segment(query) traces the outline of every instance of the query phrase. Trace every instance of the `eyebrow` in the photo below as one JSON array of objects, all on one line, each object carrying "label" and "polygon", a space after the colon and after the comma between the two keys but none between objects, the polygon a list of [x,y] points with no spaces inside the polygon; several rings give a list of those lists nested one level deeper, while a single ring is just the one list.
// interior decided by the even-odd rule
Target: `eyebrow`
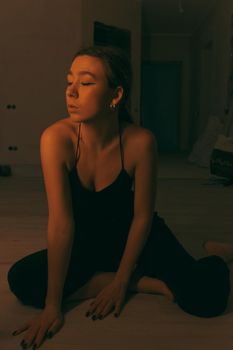
[{"label": "eyebrow", "polygon": [[[96,75],[93,73],[89,71],[85,70],[81,71],[80,71],[78,75],[86,75],[87,74],[91,76],[95,79],[96,79]],[[72,71],[71,70],[68,72],[68,76],[69,74],[73,75]]]}]

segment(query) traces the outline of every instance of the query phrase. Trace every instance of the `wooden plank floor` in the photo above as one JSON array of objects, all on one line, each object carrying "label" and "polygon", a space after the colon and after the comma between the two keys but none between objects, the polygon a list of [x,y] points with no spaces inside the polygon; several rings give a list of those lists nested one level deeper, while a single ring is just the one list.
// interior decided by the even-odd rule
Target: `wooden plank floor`
[{"label": "wooden plank floor", "polygon": [[[90,301],[86,300],[70,310],[65,317],[65,324],[61,331],[52,339],[44,343],[42,348],[47,349],[66,350],[109,350],[128,349],[141,350],[148,349],[169,350],[216,349],[229,350],[233,348],[233,303],[231,294],[227,310],[223,315],[210,319],[205,319],[192,316],[183,312],[178,306],[159,295],[135,294],[126,305],[119,319],[116,319],[110,315],[105,320],[93,322],[84,316]],[[208,170],[189,164],[183,157],[165,156],[160,159],[157,206],[156,208],[188,251],[197,258],[204,257],[204,252],[201,246],[204,239],[211,238],[233,242],[233,187],[226,187],[208,184]],[[24,335],[12,337],[11,332],[41,311],[20,304],[9,290],[6,278],[7,272],[13,263],[24,256],[46,247],[47,206],[42,177],[20,174],[7,178],[0,178],[0,324],[0,349],[7,350],[20,349],[19,344]]]}]

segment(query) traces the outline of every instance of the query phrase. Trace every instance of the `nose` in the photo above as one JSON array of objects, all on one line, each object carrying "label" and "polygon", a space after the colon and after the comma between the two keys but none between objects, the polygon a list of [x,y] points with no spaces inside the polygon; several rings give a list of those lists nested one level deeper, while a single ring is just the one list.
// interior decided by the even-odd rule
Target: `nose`
[{"label": "nose", "polygon": [[68,85],[68,96],[72,96],[73,98],[73,96],[77,98],[78,96],[78,92],[77,88],[74,87],[74,85],[70,85],[69,87]]}]

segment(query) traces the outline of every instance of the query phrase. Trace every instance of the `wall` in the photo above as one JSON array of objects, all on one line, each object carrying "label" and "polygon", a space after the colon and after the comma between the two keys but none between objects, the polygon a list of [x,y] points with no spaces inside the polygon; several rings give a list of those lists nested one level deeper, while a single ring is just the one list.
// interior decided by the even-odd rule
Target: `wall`
[{"label": "wall", "polygon": [[[40,135],[45,128],[57,120],[67,116],[65,101],[65,95],[66,75],[73,55],[81,44],[81,0],[69,0],[68,4],[65,0],[36,1],[23,0],[11,2],[5,2],[1,4],[0,21],[1,55],[0,59],[1,75],[0,87],[3,107],[1,111],[0,122],[0,164],[40,164],[39,145]],[[8,145],[17,145],[18,151],[12,151],[8,150]],[[15,104],[17,109],[7,108],[8,104]]]},{"label": "wall", "polygon": [[212,42],[212,57],[211,61],[212,67],[211,83],[210,88],[210,113],[217,116],[221,119],[225,118],[224,113],[227,97],[227,83],[229,74],[230,60],[230,48],[231,26],[231,16],[233,13],[233,2],[230,0],[224,0],[217,2],[217,5],[205,22],[197,31],[193,36],[191,45],[192,49],[192,76],[191,83],[192,87],[191,94],[191,119],[190,138],[193,142],[204,129],[208,116],[201,115],[201,107],[200,102],[201,98],[202,78],[202,69],[201,63],[203,51],[208,43]]},{"label": "wall", "polygon": [[188,134],[189,126],[189,120],[190,104],[189,106],[190,87],[189,83],[190,77],[190,36],[184,35],[154,34],[149,36],[143,37],[142,44],[142,61],[178,61],[182,62],[183,66],[182,80],[181,105],[180,123],[179,132],[180,136],[179,145],[181,151],[187,151],[189,144],[189,139],[188,141],[189,133]]},{"label": "wall", "polygon": [[84,45],[89,45],[93,43],[93,39],[94,29],[93,31],[94,21],[98,21],[108,25],[115,26],[121,28],[131,30],[131,41],[132,47],[131,47],[133,75],[133,83],[131,99],[131,111],[134,121],[139,125],[140,117],[140,82],[141,60],[141,4],[139,0],[120,0],[116,1],[96,0],[84,0],[83,3],[83,24],[82,28]]}]

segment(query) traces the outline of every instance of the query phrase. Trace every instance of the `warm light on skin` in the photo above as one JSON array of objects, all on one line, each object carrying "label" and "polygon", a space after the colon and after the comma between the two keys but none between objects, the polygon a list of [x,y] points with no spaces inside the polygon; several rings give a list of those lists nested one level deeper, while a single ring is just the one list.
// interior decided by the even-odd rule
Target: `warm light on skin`
[{"label": "warm light on skin", "polygon": [[[74,59],[70,68],[67,78],[66,101],[69,114],[73,121],[84,122],[97,117],[101,118],[108,115],[111,112],[109,107],[112,102],[114,94],[114,89],[109,88],[104,65],[100,59],[91,56],[83,55]],[[77,109],[70,109],[67,105],[73,105],[77,107]]]}]

